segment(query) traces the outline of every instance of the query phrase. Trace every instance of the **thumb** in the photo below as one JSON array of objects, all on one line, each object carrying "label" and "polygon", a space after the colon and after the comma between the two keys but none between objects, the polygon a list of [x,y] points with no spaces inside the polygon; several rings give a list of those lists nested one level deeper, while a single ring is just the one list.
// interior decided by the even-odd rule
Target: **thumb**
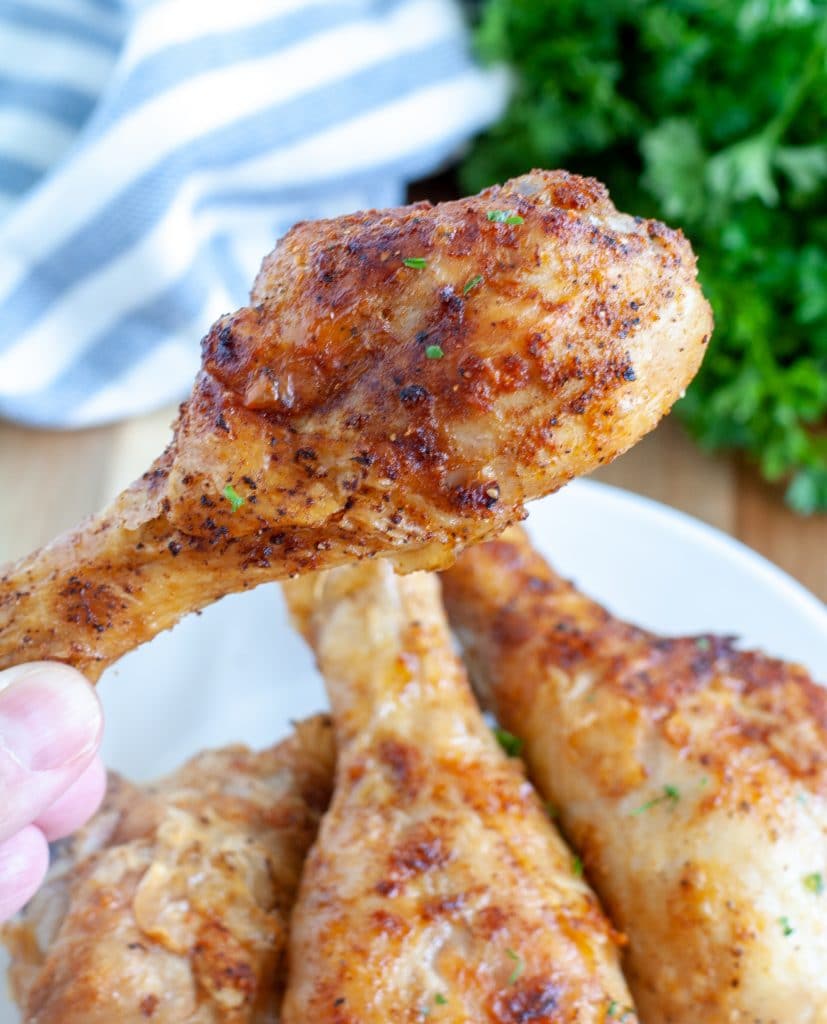
[{"label": "thumb", "polygon": [[76,780],[91,761],[99,744],[102,730],[102,711],[95,691],[82,675],[70,667],[58,663],[34,662],[0,672],[0,842],[6,840],[39,816]]}]

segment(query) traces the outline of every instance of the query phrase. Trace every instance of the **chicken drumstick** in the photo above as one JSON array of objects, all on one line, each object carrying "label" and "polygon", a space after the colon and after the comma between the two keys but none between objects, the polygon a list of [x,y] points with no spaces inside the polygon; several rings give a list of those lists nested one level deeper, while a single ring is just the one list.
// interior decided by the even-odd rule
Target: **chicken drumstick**
[{"label": "chicken drumstick", "polygon": [[556,574],[516,529],[497,540],[465,552],[444,578],[445,603],[465,650],[479,694],[505,725],[523,740],[526,759],[539,790],[557,807],[565,833],[582,855],[588,875],[616,923],[630,937],[623,966],[641,1015],[648,1024],[700,1021],[715,1024],[827,1024],[827,929],[824,922],[827,874],[827,694],[800,667],[753,652],[739,651],[721,636],[663,638],[619,621]]},{"label": "chicken drumstick", "polygon": [[304,859],[330,795],[335,756],[332,728],[326,715],[296,724],[294,734],[274,747],[255,753],[238,746],[200,753],[171,776],[144,788],[113,776],[104,808],[73,838],[62,843],[46,884],[2,935],[13,957],[9,978],[25,1024],[277,1024],[283,991],[288,919]]},{"label": "chicken drumstick", "polygon": [[93,678],[121,654],[221,596],[262,582],[377,554],[388,556],[401,571],[445,565],[463,546],[495,534],[522,516],[522,504],[617,456],[652,428],[677,399],[698,368],[711,328],[710,310],[697,286],[693,251],[682,236],[658,223],[618,214],[601,184],[560,172],[537,171],[467,199],[431,207],[429,203],[296,225],[265,260],[248,307],[218,321],[203,342],[203,367],[177,421],[172,443],[149,471],[102,513],[0,574],[0,667],[40,658],[68,661]]},{"label": "chicken drumstick", "polygon": [[479,712],[447,629],[436,577],[422,573],[398,578],[385,560],[336,569],[318,579],[307,575],[285,586],[289,604],[315,652],[331,701],[339,755],[333,799],[305,867],[291,923],[287,991],[282,1012],[283,1024],[418,1024],[427,1018],[430,1024],[604,1024],[609,1019],[637,1022],[620,970],[613,932],[517,762],[506,758]]}]

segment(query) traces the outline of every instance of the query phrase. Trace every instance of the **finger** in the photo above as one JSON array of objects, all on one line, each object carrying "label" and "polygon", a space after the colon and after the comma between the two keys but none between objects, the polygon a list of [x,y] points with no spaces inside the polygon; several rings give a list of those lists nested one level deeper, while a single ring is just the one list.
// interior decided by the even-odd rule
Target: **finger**
[{"label": "finger", "polygon": [[38,817],[35,822],[50,843],[72,833],[87,821],[99,808],[106,789],[106,771],[100,758],[96,756],[70,788]]},{"label": "finger", "polygon": [[28,901],[43,881],[47,870],[49,857],[47,841],[40,830],[34,826],[28,826],[0,845],[0,922],[8,919]]},{"label": "finger", "polygon": [[0,842],[7,840],[33,821],[58,799],[86,769],[98,747],[102,729],[101,709],[95,692],[82,675],[67,666],[55,663],[41,662],[16,667],[0,673]]}]

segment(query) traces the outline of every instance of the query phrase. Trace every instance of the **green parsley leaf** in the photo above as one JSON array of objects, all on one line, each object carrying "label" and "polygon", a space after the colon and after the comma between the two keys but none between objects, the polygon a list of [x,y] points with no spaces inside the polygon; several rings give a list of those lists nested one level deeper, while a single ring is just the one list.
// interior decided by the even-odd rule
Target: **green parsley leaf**
[{"label": "green parsley leaf", "polygon": [[815,872],[808,875],[803,878],[803,883],[806,889],[815,894],[820,895],[824,892],[825,886],[823,875],[819,872]]},{"label": "green parsley leaf", "polygon": [[557,819],[559,816],[559,811],[556,806],[549,802],[546,802],[544,806],[547,814],[550,819],[553,820]]},{"label": "green parsley leaf", "polygon": [[583,877],[584,871],[584,867],[582,859],[578,856],[574,854],[572,861],[572,870],[576,877]]},{"label": "green parsley leaf", "polygon": [[429,359],[441,359],[444,355],[443,349],[438,345],[428,345],[425,350],[426,357]]},{"label": "green parsley leaf", "polygon": [[699,650],[706,651],[710,650],[711,646],[711,642],[709,637],[702,636],[695,639],[695,645]]},{"label": "green parsley leaf", "polygon": [[510,975],[507,983],[510,985],[514,984],[520,977],[524,970],[525,965],[523,960],[517,953],[510,949],[506,949],[506,955],[516,964]]},{"label": "green parsley leaf", "polygon": [[606,1014],[606,1018],[613,1018],[619,1009],[619,1005],[616,1000],[612,999],[607,1009]]},{"label": "green parsley leaf", "polygon": [[465,296],[483,281],[483,275],[477,274],[468,280],[463,288],[463,295]]},{"label": "green parsley leaf", "polygon": [[660,796],[653,798],[631,812],[634,815],[642,813],[662,803],[669,802],[673,806],[680,800],[680,793],[677,787],[673,785],[668,784],[663,786],[663,792]]},{"label": "green parsley leaf", "polygon": [[498,727],[493,730],[496,738],[501,747],[509,757],[518,757],[523,748],[523,740],[502,728]]},{"label": "green parsley leaf", "polygon": [[230,502],[233,512],[235,512],[245,504],[245,499],[239,495],[232,485],[228,484],[223,490],[223,496]]},{"label": "green parsley leaf", "polygon": [[524,224],[524,218],[519,215],[510,213],[505,210],[493,210],[487,212],[487,220],[498,223],[504,223],[511,226]]},{"label": "green parsley leaf", "polygon": [[427,259],[422,257],[410,257],[403,260],[404,266],[414,269],[425,269],[427,266]]},{"label": "green parsley leaf", "polygon": [[794,929],[791,925],[787,916],[783,916],[778,919],[781,926],[783,935],[787,937],[794,933]]},{"label": "green parsley leaf", "polygon": [[448,1000],[442,993],[437,993],[434,997],[434,1002],[438,1005],[448,1005]]}]

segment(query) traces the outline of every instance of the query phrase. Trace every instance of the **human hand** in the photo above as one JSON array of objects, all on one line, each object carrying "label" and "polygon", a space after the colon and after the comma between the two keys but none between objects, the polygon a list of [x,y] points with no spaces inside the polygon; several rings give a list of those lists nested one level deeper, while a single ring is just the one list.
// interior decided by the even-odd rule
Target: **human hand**
[{"label": "human hand", "polygon": [[44,878],[48,864],[48,842],[71,833],[91,816],[100,804],[105,788],[105,771],[97,753],[102,731],[102,711],[95,691],[82,675],[66,665],[36,661],[0,672],[0,922],[15,913],[34,893]]}]

